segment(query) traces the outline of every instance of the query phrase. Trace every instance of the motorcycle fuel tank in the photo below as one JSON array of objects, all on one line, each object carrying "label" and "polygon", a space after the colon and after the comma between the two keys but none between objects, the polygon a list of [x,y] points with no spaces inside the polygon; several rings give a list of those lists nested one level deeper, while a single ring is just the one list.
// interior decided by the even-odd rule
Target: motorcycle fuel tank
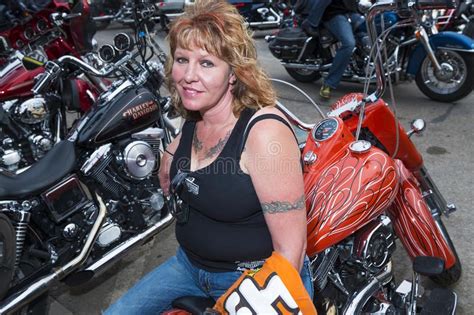
[{"label": "motorcycle fuel tank", "polygon": [[356,141],[351,133],[340,118],[332,117],[322,121],[313,129],[308,138],[303,154],[304,164],[304,178],[308,225],[307,236],[307,255],[312,256],[337,243],[349,236],[382,214],[393,201],[398,187],[398,177],[393,160],[387,154],[365,141]]},{"label": "motorcycle fuel tank", "polygon": [[100,145],[113,140],[120,139],[138,131],[146,128],[153,124],[159,118],[159,104],[155,101],[155,97],[148,89],[141,87],[129,89],[109,101],[105,100],[97,105],[82,118],[79,124],[77,138],[76,140],[79,145],[92,146]]},{"label": "motorcycle fuel tank", "polygon": [[0,70],[0,101],[4,101],[24,97],[31,96],[32,93],[31,90],[34,84],[34,78],[40,73],[45,70],[41,67],[30,71],[25,69],[22,63],[19,59],[14,59],[14,60],[4,65]]}]

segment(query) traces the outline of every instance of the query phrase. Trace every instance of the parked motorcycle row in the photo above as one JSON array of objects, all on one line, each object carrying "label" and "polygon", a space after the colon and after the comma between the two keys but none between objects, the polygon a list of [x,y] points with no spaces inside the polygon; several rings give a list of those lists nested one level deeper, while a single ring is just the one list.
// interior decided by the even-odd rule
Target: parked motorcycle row
[{"label": "parked motorcycle row", "polygon": [[[256,1],[250,0],[229,0],[229,2],[235,6],[246,20],[249,27],[256,30],[271,29],[278,28],[292,23],[291,11],[291,5],[285,0]],[[110,0],[93,0],[92,3],[93,18],[101,29],[106,27],[113,21],[128,26],[133,26],[134,14],[132,8],[133,0],[118,1]],[[185,7],[193,4],[194,0],[182,0],[178,1],[158,0],[154,0],[152,10],[154,11],[152,20],[160,24],[162,30],[167,32],[169,28],[169,24],[175,17],[180,15],[184,11]]]},{"label": "parked motorcycle row", "polygon": [[[156,176],[152,176],[159,166],[161,153],[177,132],[165,114],[169,106],[169,98],[162,96],[159,91],[163,81],[163,68],[166,57],[146,31],[147,7],[138,2],[135,9],[142,14],[136,30],[146,35],[135,40],[125,33],[116,34],[113,42],[98,49],[98,58],[85,58],[84,53],[91,53],[90,49],[82,50],[79,39],[91,40],[90,23],[82,20],[90,17],[88,1],[82,0],[72,9],[61,1],[53,1],[26,21],[5,32],[5,41],[14,45],[8,47],[12,52],[2,71],[2,95],[7,101],[2,104],[2,166],[0,173],[0,268],[0,314],[34,307],[27,304],[42,295],[55,280],[65,280],[76,283],[86,281],[109,266],[126,252],[143,243],[172,222],[172,217],[164,204],[163,194]],[[65,112],[74,109],[81,114],[70,129],[63,125]],[[18,46],[20,40],[32,40],[24,44],[27,49]],[[42,59],[29,51],[40,50]],[[35,149],[44,149],[40,156]],[[47,24],[40,28],[40,20]],[[13,93],[21,87],[21,93]],[[31,31],[32,37],[24,36]]]},{"label": "parked motorcycle row", "polygon": [[[387,32],[383,39],[386,44],[384,48],[387,55],[386,62],[386,76],[390,76],[393,82],[409,80],[414,80],[421,92],[431,99],[442,102],[454,102],[468,95],[473,90],[474,74],[474,42],[472,38],[460,33],[449,31],[438,31],[437,20],[431,17],[432,10],[420,10],[412,7],[404,12],[386,12],[376,20],[378,33]],[[299,82],[310,82],[318,80],[327,74],[330,68],[338,46],[338,41],[326,28],[320,27],[320,37],[310,37],[299,28],[285,28],[273,36],[268,36],[269,48],[275,57],[279,59],[289,75]],[[354,32],[356,40],[356,47],[349,67],[344,74],[343,80],[364,83],[367,76],[375,83],[374,64],[367,62],[371,47],[368,43],[368,35],[365,22],[355,27]],[[304,19],[304,7],[297,17],[298,22]],[[448,4],[442,4],[440,8],[446,8]],[[464,28],[469,29],[470,24]]]},{"label": "parked motorcycle row", "polygon": [[[144,243],[173,222],[170,200],[165,198],[155,175],[162,152],[179,131],[168,118],[169,98],[160,94],[166,57],[150,34],[150,28],[166,16],[153,1],[126,1],[120,5],[98,14],[87,0],[80,0],[73,6],[63,1],[53,0],[17,14],[18,8],[6,7],[2,14],[15,15],[15,22],[0,29],[0,264],[0,314],[26,310],[34,311],[38,301],[57,280],[73,285],[85,282],[100,274],[131,250]],[[423,164],[423,157],[409,137],[424,130],[424,121],[415,120],[410,131],[405,130],[382,97],[389,82],[413,79],[424,94],[434,100],[450,102],[463,98],[473,90],[474,42],[468,35],[471,20],[466,21],[468,6],[459,15],[448,1],[375,1],[364,12],[368,23],[355,30],[360,40],[345,79],[364,83],[364,93],[350,93],[333,104],[330,112],[315,124],[303,123],[282,104],[277,104],[305,139],[301,142],[308,220],[308,255],[311,259],[316,307],[322,313],[361,314],[415,314],[419,311],[437,313],[441,306],[449,315],[455,311],[458,296],[448,287],[460,280],[462,268],[456,249],[441,218],[457,209],[445,200]],[[281,28],[276,35],[268,38],[270,50],[293,79],[303,82],[316,81],[328,71],[337,43],[328,30],[321,29],[319,38],[308,37],[297,26],[300,17],[287,2],[271,1],[234,1],[252,29]],[[109,44],[96,49],[93,39],[95,29],[92,15],[119,18],[145,36],[135,37],[119,32]],[[395,282],[392,257],[397,238],[413,261],[413,280],[411,284]],[[440,285],[419,308],[419,279],[422,274]],[[435,12],[452,12],[449,31],[438,31],[441,20]],[[76,112],[76,121],[68,123],[66,113]],[[370,83],[376,83],[375,92],[368,93]],[[454,23],[455,15],[465,23]]]}]

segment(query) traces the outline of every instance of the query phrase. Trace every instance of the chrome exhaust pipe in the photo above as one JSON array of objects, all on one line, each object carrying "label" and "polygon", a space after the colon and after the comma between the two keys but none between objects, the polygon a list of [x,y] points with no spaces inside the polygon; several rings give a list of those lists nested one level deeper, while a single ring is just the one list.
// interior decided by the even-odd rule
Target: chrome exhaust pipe
[{"label": "chrome exhaust pipe", "polygon": [[344,307],[343,314],[347,315],[360,314],[362,309],[365,304],[370,298],[380,287],[380,286],[385,285],[392,280],[392,263],[390,260],[382,272],[376,276],[364,286],[359,289],[353,293],[346,303]]},{"label": "chrome exhaust pipe", "polygon": [[110,21],[116,17],[113,15],[104,15],[102,16],[96,16],[92,18],[95,21]]},{"label": "chrome exhaust pipe", "polygon": [[45,292],[46,292],[52,283],[63,278],[84,263],[92,248],[106,215],[106,208],[100,196],[96,194],[97,199],[99,203],[99,212],[95,222],[81,252],[67,264],[57,269],[50,274],[38,280],[23,290],[15,293],[9,297],[0,304],[0,314],[5,314],[13,312],[30,302]]},{"label": "chrome exhaust pipe", "polygon": [[290,63],[282,62],[282,64],[285,68],[296,69],[302,69],[312,71],[320,71],[329,70],[332,65],[332,64],[321,65],[315,64],[308,64],[294,63]]},{"label": "chrome exhaust pipe", "polygon": [[137,247],[141,245],[151,237],[157,233],[161,231],[170,225],[173,221],[173,217],[170,213],[167,216],[149,228],[144,232],[134,237],[127,240],[109,252],[103,257],[91,265],[87,267],[84,271],[88,272],[92,272],[95,274],[92,276],[97,276],[105,270],[105,266],[108,266],[109,264],[119,260],[123,257],[126,252],[133,248]]}]

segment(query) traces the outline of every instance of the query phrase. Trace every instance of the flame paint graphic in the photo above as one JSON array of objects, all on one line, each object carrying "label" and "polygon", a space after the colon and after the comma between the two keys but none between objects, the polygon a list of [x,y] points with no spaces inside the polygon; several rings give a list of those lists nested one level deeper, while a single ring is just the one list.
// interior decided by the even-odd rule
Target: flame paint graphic
[{"label": "flame paint graphic", "polygon": [[441,258],[445,260],[445,267],[450,268],[456,261],[456,257],[441,233],[424,199],[418,186],[418,183],[412,173],[408,171],[400,160],[396,160],[396,165],[400,178],[400,183],[399,192],[396,197],[393,206],[389,208],[388,212],[394,224],[395,231],[411,258],[419,256],[432,256]]},{"label": "flame paint graphic", "polygon": [[392,202],[397,191],[398,183],[398,177],[393,160],[380,150],[372,148],[367,154],[354,154],[346,148],[343,156],[327,167],[322,173],[316,172],[309,172],[305,178],[305,186],[310,188],[306,193],[308,210],[308,254],[314,254],[330,246],[339,242],[359,229],[382,213]]}]

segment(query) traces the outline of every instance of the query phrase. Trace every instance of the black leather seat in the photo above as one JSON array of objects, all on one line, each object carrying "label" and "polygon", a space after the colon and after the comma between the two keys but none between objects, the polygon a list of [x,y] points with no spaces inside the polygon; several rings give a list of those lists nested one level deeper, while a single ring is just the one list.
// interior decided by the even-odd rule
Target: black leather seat
[{"label": "black leather seat", "polygon": [[73,142],[65,140],[54,146],[42,159],[20,174],[14,175],[6,171],[0,171],[0,199],[19,199],[38,194],[55,184],[71,172],[76,167],[76,161],[75,146]]},{"label": "black leather seat", "polygon": [[194,315],[203,315],[207,308],[212,308],[215,303],[214,299],[205,297],[191,296],[185,296],[174,300],[171,305],[174,307],[189,312]]}]

